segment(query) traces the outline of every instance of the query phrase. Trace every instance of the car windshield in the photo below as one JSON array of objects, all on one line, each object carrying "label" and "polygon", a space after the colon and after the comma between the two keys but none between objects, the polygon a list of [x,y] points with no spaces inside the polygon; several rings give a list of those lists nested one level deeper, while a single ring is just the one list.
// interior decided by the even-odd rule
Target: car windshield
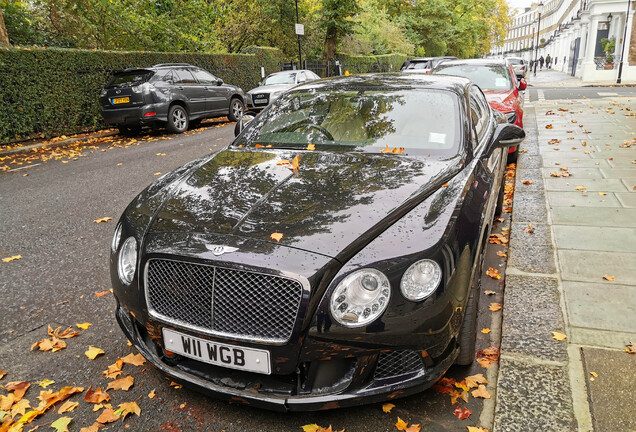
[{"label": "car windshield", "polygon": [[263,82],[263,85],[286,84],[294,84],[295,82],[296,73],[286,73],[284,74],[276,74],[268,76]]},{"label": "car windshield", "polygon": [[145,70],[140,71],[133,71],[129,72],[117,73],[110,81],[107,85],[107,87],[111,87],[134,86],[146,82],[153,74],[153,72]]},{"label": "car windshield", "polygon": [[271,107],[253,120],[235,142],[234,146],[249,147],[305,148],[309,145],[322,146],[326,150],[342,150],[349,151],[355,149],[368,152],[409,152],[422,154],[455,155],[459,147],[459,107],[456,93],[444,90],[379,88],[375,86],[372,90],[344,88],[334,89],[306,89],[293,91],[280,98]]},{"label": "car windshield", "polygon": [[413,62],[413,60],[411,63],[407,65],[406,69],[430,69],[431,65],[430,64],[431,62],[427,60],[428,61],[417,61]]},{"label": "car windshield", "polygon": [[464,64],[462,65],[442,63],[432,72],[436,74],[444,74],[465,77],[471,80],[483,90],[510,90],[513,88],[511,79],[505,66],[501,65],[472,65]]}]

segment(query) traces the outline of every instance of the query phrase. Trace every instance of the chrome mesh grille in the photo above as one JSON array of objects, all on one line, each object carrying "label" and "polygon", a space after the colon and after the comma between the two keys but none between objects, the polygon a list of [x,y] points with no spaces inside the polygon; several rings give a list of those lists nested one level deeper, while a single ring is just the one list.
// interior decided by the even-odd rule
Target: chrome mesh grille
[{"label": "chrome mesh grille", "polygon": [[381,353],[379,357],[374,376],[375,379],[379,379],[403,375],[409,373],[417,372],[423,369],[423,364],[421,356],[416,351],[410,350],[398,350],[387,353]]},{"label": "chrome mesh grille", "polygon": [[146,287],[150,310],[164,318],[177,324],[189,325],[220,333],[283,342],[289,340],[298,312],[303,290],[301,284],[295,280],[252,272],[170,260],[153,259],[148,262]]}]

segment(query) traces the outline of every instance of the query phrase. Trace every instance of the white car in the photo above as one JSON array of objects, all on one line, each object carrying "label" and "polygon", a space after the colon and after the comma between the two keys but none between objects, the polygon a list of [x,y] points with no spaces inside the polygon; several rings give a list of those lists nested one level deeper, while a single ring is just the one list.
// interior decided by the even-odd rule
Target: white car
[{"label": "white car", "polygon": [[525,78],[529,67],[525,59],[518,57],[507,57],[506,59],[512,67],[518,80]]},{"label": "white car", "polygon": [[264,108],[286,91],[297,85],[320,79],[318,75],[309,70],[290,70],[275,73],[268,75],[263,81],[259,83],[259,86],[247,92],[247,101],[249,109],[258,111]]}]

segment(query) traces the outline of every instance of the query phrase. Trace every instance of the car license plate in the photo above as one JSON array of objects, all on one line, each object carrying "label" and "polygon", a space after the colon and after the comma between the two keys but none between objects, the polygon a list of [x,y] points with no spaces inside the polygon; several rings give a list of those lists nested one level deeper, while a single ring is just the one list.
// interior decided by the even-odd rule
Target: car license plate
[{"label": "car license plate", "polygon": [[268,102],[268,100],[266,99],[255,99],[254,102],[255,105],[266,105]]},{"label": "car license plate", "polygon": [[130,98],[128,97],[121,97],[119,98],[113,98],[112,100],[114,105],[115,104],[128,103],[130,102]]},{"label": "car license plate", "polygon": [[165,349],[190,358],[214,365],[230,368],[271,375],[269,356],[269,352],[265,350],[256,349],[218,343],[181,333],[167,328],[163,328],[163,339]]}]

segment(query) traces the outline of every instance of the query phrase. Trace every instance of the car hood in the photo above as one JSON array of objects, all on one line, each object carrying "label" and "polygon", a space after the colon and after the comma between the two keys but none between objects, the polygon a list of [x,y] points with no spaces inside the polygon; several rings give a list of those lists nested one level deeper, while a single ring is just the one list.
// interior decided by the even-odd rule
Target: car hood
[{"label": "car hood", "polygon": [[[152,233],[177,232],[230,235],[274,243],[320,254],[342,260],[360,249],[446,182],[463,168],[463,160],[458,156],[448,160],[430,160],[394,154],[374,154],[354,152],[335,152],[251,149],[227,149],[218,153],[200,165],[178,183],[170,186],[172,191],[154,217],[148,230]],[[293,172],[283,161],[291,160],[299,155],[299,168]]]},{"label": "car hood", "polygon": [[488,90],[483,92],[488,102],[492,108],[498,111],[506,113],[514,110],[516,98],[513,91],[508,90],[502,91]]},{"label": "car hood", "polygon": [[248,94],[261,93],[270,93],[278,91],[285,91],[295,86],[297,84],[275,84],[271,85],[260,86],[255,88],[249,91]]}]

